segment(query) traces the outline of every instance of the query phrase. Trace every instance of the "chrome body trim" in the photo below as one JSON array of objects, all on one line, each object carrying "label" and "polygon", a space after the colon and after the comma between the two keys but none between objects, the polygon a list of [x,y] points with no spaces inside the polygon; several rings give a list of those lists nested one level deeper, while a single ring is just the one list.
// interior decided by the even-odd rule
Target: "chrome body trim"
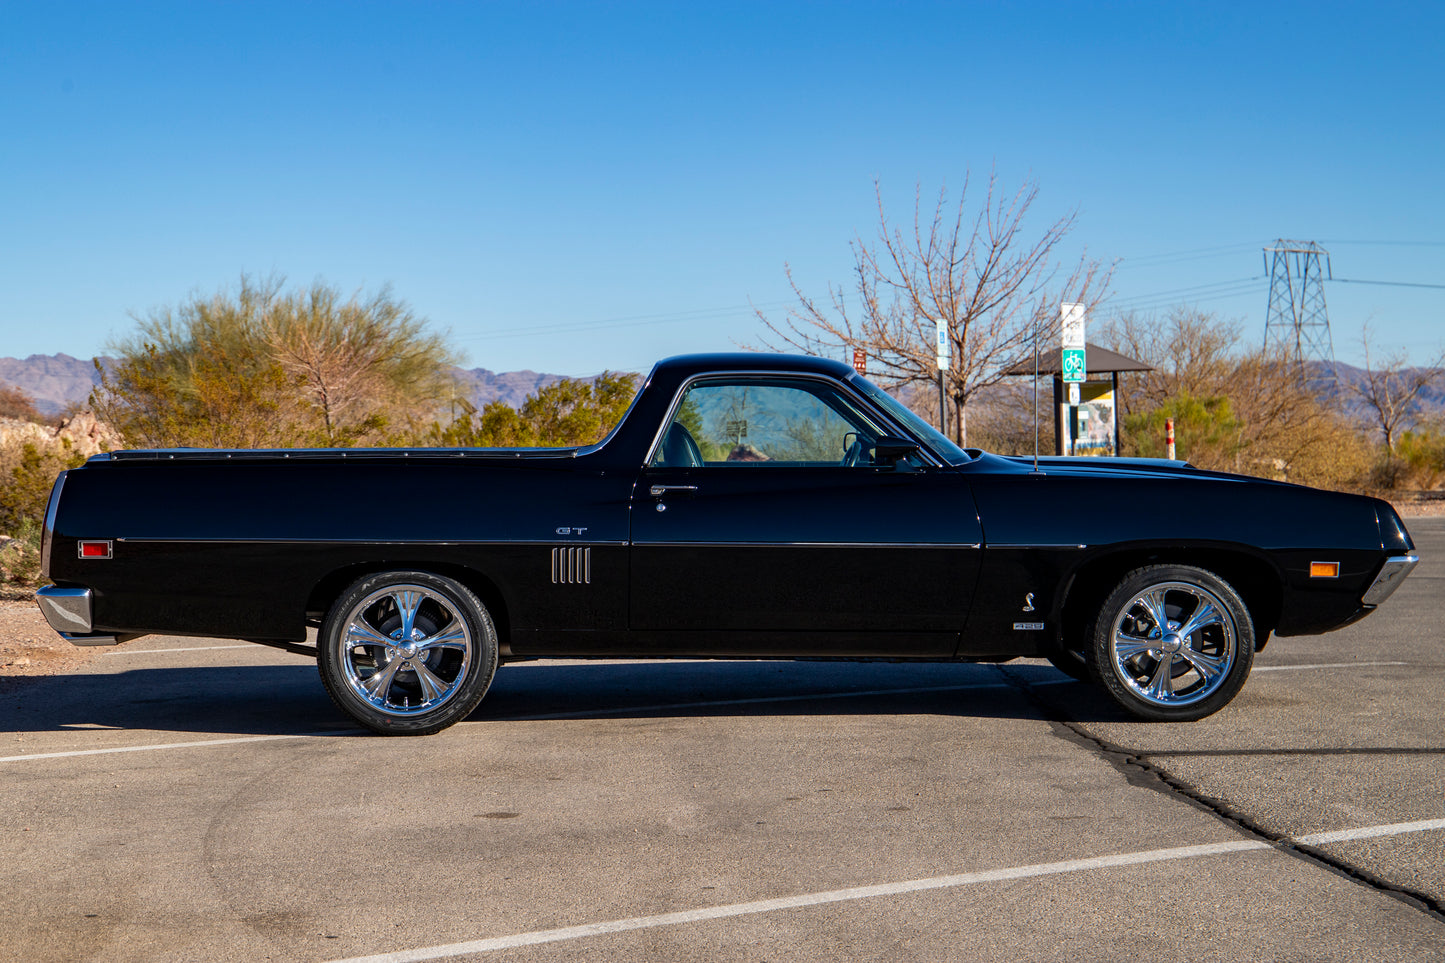
[{"label": "chrome body trim", "polygon": [[591,547],[558,547],[551,550],[551,584],[591,584]]},{"label": "chrome body trim", "polygon": [[989,548],[996,549],[1046,549],[1081,550],[1089,548],[1088,544],[1068,543],[1001,543],[995,542],[989,544]]},{"label": "chrome body trim", "polygon": [[54,586],[45,586],[36,591],[36,602],[49,625],[64,637],[74,642],[73,636],[92,632],[92,591],[87,588],[61,588]]},{"label": "chrome body trim", "polygon": [[41,553],[41,575],[48,579],[50,570],[50,556],[59,504],[61,494],[68,472],[62,471],[58,476],[50,494],[43,523]]},{"label": "chrome body trim", "polygon": [[130,637],[124,638],[116,635],[102,634],[76,634],[61,632],[62,638],[77,646],[88,646],[117,645],[126,640]]},{"label": "chrome body trim", "polygon": [[981,549],[982,543],[923,543],[901,542],[821,542],[745,541],[645,541],[632,543],[636,547],[657,547],[760,548],[850,548],[867,549],[890,548],[926,549]]},{"label": "chrome body trim", "polygon": [[[114,540],[121,543],[196,544],[233,544],[328,545],[332,544],[394,546],[521,546],[554,545],[556,540],[555,535],[548,539],[474,539],[414,540],[351,538],[254,538],[121,537]],[[626,547],[629,543],[625,540],[598,540],[588,538],[588,544],[596,546]]]},{"label": "chrome body trim", "polygon": [[338,460],[342,461],[423,459],[427,460],[472,459],[487,461],[504,461],[525,458],[570,459],[578,457],[579,453],[596,447],[561,447],[515,448],[432,448],[264,449],[188,448],[163,449],[128,449],[108,453],[113,461],[255,461],[260,460],[293,461]]},{"label": "chrome body trim", "polygon": [[1419,554],[1412,553],[1407,555],[1395,556],[1386,559],[1379,573],[1362,596],[1361,601],[1364,605],[1377,606],[1387,599],[1419,563]]}]

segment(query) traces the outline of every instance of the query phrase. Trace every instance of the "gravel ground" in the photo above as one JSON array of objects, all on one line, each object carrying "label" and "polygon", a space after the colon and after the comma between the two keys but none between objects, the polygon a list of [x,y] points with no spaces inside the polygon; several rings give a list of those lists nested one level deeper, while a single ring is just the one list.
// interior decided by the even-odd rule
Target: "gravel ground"
[{"label": "gravel ground", "polygon": [[25,677],[43,676],[74,670],[84,665],[93,655],[95,650],[73,646],[59,637],[45,621],[33,600],[0,600],[0,694],[23,686]]}]

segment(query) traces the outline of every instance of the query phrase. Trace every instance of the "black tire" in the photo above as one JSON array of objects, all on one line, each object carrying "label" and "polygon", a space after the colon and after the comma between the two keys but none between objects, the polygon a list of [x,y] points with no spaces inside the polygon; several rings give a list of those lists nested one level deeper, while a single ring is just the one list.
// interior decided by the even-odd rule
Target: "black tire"
[{"label": "black tire", "polygon": [[498,664],[498,642],[494,623],[482,602],[465,586],[452,579],[422,571],[393,571],[369,575],[352,584],[332,605],[322,625],[318,641],[318,670],[329,694],[340,710],[365,727],[381,735],[429,735],[466,718],[484,697]]},{"label": "black tire", "polygon": [[1100,683],[1117,704],[1139,718],[1156,721],[1193,721],[1213,714],[1232,700],[1248,678],[1255,648],[1255,630],[1249,610],[1229,582],[1202,568],[1179,565],[1153,565],[1130,572],[1104,601],[1089,630],[1093,667]]}]

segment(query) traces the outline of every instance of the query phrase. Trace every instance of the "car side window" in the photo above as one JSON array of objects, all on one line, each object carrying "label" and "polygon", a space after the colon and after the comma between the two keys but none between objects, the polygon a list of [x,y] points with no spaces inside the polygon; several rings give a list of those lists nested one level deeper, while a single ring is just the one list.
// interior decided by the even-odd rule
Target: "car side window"
[{"label": "car side window", "polygon": [[767,380],[738,380],[698,382],[687,390],[650,464],[660,467],[832,467],[871,464],[871,445],[884,432],[846,396],[822,382]]}]

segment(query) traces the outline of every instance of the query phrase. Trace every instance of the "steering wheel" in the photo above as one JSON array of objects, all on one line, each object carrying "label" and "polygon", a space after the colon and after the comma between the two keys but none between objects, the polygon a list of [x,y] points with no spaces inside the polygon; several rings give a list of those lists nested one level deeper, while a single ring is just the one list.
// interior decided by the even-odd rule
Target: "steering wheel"
[{"label": "steering wheel", "polygon": [[860,439],[855,438],[853,442],[847,447],[842,460],[842,466],[850,468],[858,465],[863,460],[863,456],[865,449]]}]

